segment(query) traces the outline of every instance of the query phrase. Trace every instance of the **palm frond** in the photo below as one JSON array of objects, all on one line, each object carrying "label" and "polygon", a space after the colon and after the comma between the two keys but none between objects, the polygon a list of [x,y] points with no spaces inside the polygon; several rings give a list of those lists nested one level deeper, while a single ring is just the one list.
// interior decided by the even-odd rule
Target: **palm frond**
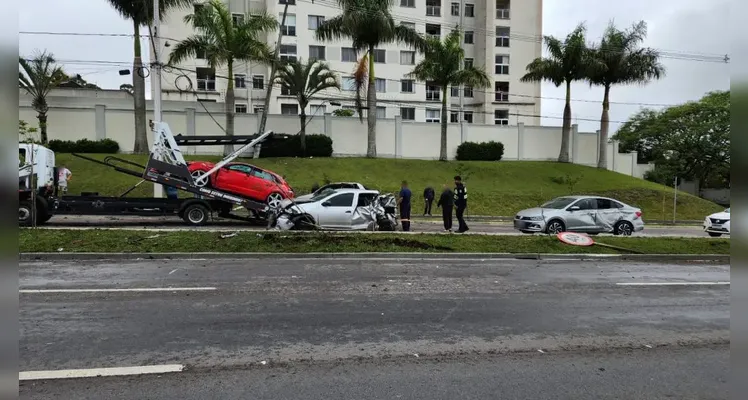
[{"label": "palm frond", "polygon": [[[355,104],[361,121],[363,122],[363,99],[367,96],[369,77],[369,54],[365,54],[359,61],[355,69],[353,74],[355,86]],[[373,112],[370,109],[369,112]]]},{"label": "palm frond", "polygon": [[351,36],[344,23],[343,16],[337,16],[325,21],[317,28],[315,35],[318,40],[329,41],[339,40]]},{"label": "palm frond", "polygon": [[[153,0],[107,0],[109,3],[123,18],[135,21],[142,25],[146,25],[152,22],[153,10]],[[181,9],[193,7],[194,0],[159,0],[159,13],[162,20],[167,12],[174,9]]]}]

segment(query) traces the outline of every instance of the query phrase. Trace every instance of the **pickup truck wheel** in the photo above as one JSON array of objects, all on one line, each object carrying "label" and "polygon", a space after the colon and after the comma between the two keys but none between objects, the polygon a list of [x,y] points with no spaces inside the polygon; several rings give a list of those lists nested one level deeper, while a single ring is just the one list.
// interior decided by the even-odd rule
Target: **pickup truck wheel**
[{"label": "pickup truck wheel", "polygon": [[183,217],[184,221],[191,225],[199,226],[203,225],[208,221],[209,215],[209,211],[204,205],[200,204],[191,204],[186,207],[183,212]]},{"label": "pickup truck wheel", "polygon": [[30,201],[23,201],[19,203],[19,225],[24,226],[31,226],[32,222],[32,206]]}]

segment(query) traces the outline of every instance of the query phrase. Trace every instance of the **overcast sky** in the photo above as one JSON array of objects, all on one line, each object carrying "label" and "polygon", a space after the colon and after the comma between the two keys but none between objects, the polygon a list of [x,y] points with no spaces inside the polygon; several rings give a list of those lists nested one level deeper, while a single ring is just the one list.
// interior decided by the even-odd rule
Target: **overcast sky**
[{"label": "overcast sky", "polygon": [[[730,64],[699,61],[698,55],[730,54],[730,38],[728,23],[731,19],[728,0],[631,0],[621,3],[597,0],[544,0],[544,34],[563,37],[581,21],[586,21],[589,41],[597,41],[610,20],[614,19],[618,27],[626,27],[639,20],[647,21],[649,28],[649,35],[645,45],[665,51],[668,56],[661,59],[667,68],[666,78],[645,86],[615,87],[611,92],[611,101],[630,104],[611,104],[611,121],[624,121],[642,106],[636,103],[670,104],[699,99],[706,91],[730,89]],[[116,88],[132,79],[128,76],[119,76],[117,71],[132,62],[132,39],[127,37],[97,37],[23,34],[32,31],[125,34],[132,34],[132,26],[115,12],[105,0],[28,0],[19,3],[20,53],[27,57],[37,49],[46,49],[54,54],[70,73],[79,73],[87,80],[105,88]],[[582,131],[599,130],[602,90],[579,83],[572,88],[572,112]],[[552,98],[564,98],[564,90],[545,83],[542,92],[543,125],[560,125],[564,102]],[[619,124],[614,122],[610,128],[616,129]],[[688,59],[673,59],[673,55]],[[143,48],[147,50],[147,43],[143,42]]]}]

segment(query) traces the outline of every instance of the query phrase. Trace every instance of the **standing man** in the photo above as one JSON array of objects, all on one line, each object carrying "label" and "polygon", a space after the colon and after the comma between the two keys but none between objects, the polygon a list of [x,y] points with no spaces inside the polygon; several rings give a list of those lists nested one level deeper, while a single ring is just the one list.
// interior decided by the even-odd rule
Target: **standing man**
[{"label": "standing man", "polygon": [[58,169],[58,189],[62,194],[67,193],[68,189],[68,182],[72,177],[71,170],[67,169],[65,165],[61,165]]},{"label": "standing man", "polygon": [[410,231],[411,198],[412,194],[410,190],[406,181],[402,181],[401,188],[398,201],[400,208],[400,218],[402,226],[404,232]]},{"label": "standing man", "polygon": [[454,202],[456,210],[456,216],[458,220],[459,225],[457,233],[463,233],[469,230],[469,229],[464,219],[464,212],[467,207],[467,194],[466,189],[462,182],[460,175],[454,177],[455,185],[454,198]]},{"label": "standing man", "polygon": [[444,227],[445,232],[452,232],[452,211],[454,206],[453,199],[453,193],[447,184],[443,184],[443,191],[437,203],[437,207],[441,207]]},{"label": "standing man", "polygon": [[432,216],[432,206],[435,195],[435,191],[432,187],[428,186],[424,191],[423,195],[425,203],[424,214],[422,215],[427,216]]}]

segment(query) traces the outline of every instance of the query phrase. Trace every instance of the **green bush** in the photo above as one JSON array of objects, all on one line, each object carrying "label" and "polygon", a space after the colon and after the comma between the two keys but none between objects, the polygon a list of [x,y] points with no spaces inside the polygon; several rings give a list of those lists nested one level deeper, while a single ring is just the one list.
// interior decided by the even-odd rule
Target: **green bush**
[{"label": "green bush", "polygon": [[111,139],[103,139],[95,141],[87,139],[81,139],[76,141],[50,140],[48,143],[48,147],[55,152],[60,153],[89,153],[112,154],[119,152],[119,144],[115,141]]},{"label": "green bush", "polygon": [[[283,157],[302,157],[299,135],[285,135],[268,139],[262,143],[260,154],[260,158]],[[305,135],[306,141],[306,157],[331,157],[333,152],[333,143],[331,138],[325,135],[319,134]]]},{"label": "green bush", "polygon": [[460,161],[499,161],[503,157],[504,149],[504,145],[499,142],[491,141],[489,142],[476,143],[474,142],[466,142],[459,145],[457,149],[456,159]]}]

